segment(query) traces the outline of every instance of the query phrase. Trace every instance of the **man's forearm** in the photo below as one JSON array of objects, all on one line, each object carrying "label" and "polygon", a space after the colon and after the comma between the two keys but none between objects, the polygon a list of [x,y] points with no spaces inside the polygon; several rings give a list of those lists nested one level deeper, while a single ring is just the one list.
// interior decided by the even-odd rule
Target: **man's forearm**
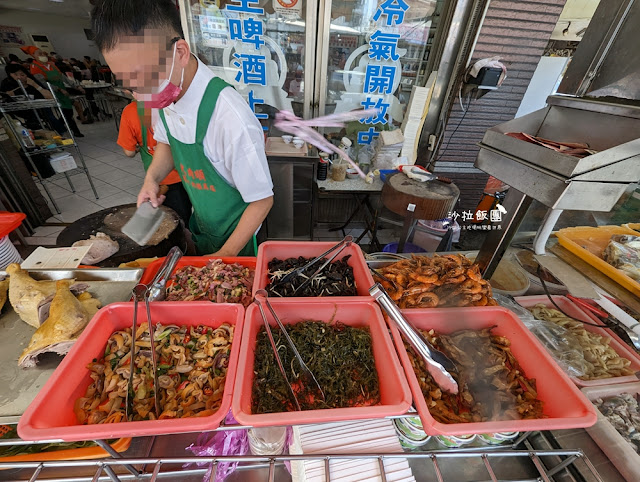
[{"label": "man's forearm", "polygon": [[237,256],[240,251],[245,247],[264,220],[268,214],[273,204],[273,196],[250,203],[244,212],[235,230],[220,250],[215,254],[218,256]]},{"label": "man's forearm", "polygon": [[158,143],[155,150],[152,162],[146,174],[146,178],[153,181],[158,184],[174,169],[174,163],[170,147],[168,144]]}]

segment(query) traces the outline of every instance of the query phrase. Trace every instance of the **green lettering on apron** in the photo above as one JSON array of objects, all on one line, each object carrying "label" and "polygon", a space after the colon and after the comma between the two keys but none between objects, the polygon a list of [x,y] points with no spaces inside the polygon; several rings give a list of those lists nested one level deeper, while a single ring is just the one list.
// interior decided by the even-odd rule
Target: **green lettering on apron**
[{"label": "green lettering on apron", "polygon": [[[204,147],[204,139],[220,92],[231,85],[215,76],[208,84],[198,110],[195,143],[191,144],[182,143],[172,136],[166,122],[164,112],[160,108],[159,113],[167,134],[176,169],[189,196],[194,210],[190,220],[190,229],[199,254],[209,254],[218,251],[232,234],[247,206],[238,190],[233,187],[219,174],[205,154]],[[255,235],[238,255],[241,256],[256,256]]]}]

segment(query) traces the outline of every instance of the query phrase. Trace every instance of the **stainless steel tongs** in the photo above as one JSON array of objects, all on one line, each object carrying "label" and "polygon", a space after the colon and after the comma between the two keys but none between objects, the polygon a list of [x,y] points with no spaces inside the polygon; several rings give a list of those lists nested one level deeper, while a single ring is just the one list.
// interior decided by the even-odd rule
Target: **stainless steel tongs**
[{"label": "stainless steel tongs", "polygon": [[297,409],[301,411],[301,408],[293,387],[288,379],[272,335],[271,329],[262,306],[262,301],[264,301],[283,334],[288,344],[292,350],[301,368],[301,376],[304,380],[305,386],[315,385],[315,392],[314,396],[326,402],[324,393],[317,380],[300,355],[293,341],[289,336],[287,331],[269,301],[267,290],[258,290],[255,294],[254,301],[258,306],[260,310],[268,337],[272,346],[277,363],[294,399]]},{"label": "stainless steel tongs", "polygon": [[353,237],[351,235],[347,235],[339,244],[335,246],[332,250],[337,248],[336,253],[331,257],[326,260],[305,282],[299,286],[294,291],[294,295],[299,291],[305,292],[304,290],[312,281],[315,277],[323,271],[325,267],[331,263],[346,247],[350,246],[351,242],[353,241]]},{"label": "stainless steel tongs", "polygon": [[[284,283],[303,272],[318,262],[337,249],[341,248],[345,243],[349,243],[353,241],[353,236],[347,235],[344,239],[335,245],[325,252],[321,254],[307,263],[303,266],[295,269],[286,275],[280,280],[273,284],[272,287],[274,287]],[[325,263],[321,269],[327,264]]]},{"label": "stainless steel tongs", "polygon": [[369,291],[371,296],[377,301],[395,323],[400,332],[410,345],[425,361],[430,373],[438,385],[445,390],[455,394],[458,393],[458,385],[450,372],[457,373],[457,369],[455,365],[445,354],[438,350],[416,329],[405,319],[401,312],[380,284],[376,283]]},{"label": "stainless steel tongs", "polygon": [[183,255],[183,253],[178,246],[173,246],[167,255],[164,262],[161,266],[154,278],[148,286],[149,294],[149,301],[163,301],[166,296],[166,284],[172,273],[177,263]]},{"label": "stainless steel tongs", "polygon": [[135,364],[138,303],[140,299],[144,299],[146,308],[148,328],[150,339],[150,344],[152,364],[154,380],[153,388],[154,398],[154,405],[156,417],[160,416],[158,397],[157,388],[158,390],[157,359],[155,344],[155,331],[152,322],[150,310],[150,300],[151,288],[144,284],[138,284],[132,289],[132,294],[134,305],[130,362],[130,371],[126,394],[125,412],[127,420],[133,415],[133,401],[135,397],[135,393],[133,389],[133,385]]}]

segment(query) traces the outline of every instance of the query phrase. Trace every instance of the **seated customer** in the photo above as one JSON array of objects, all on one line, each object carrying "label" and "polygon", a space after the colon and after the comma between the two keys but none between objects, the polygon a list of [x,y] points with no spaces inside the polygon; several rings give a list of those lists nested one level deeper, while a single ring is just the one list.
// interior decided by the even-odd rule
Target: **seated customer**
[{"label": "seated customer", "polygon": [[[39,84],[36,80],[29,76],[25,68],[18,64],[9,64],[4,68],[7,76],[0,84],[0,91],[12,96],[24,95],[21,84],[28,95],[35,100],[40,99],[52,99],[53,97],[50,91]],[[49,122],[52,128],[62,135],[66,132],[66,127],[63,120],[56,117],[50,108],[39,109],[40,115]],[[39,121],[32,110],[17,111],[16,113],[19,117],[23,118],[27,127],[35,130],[41,128]]]}]

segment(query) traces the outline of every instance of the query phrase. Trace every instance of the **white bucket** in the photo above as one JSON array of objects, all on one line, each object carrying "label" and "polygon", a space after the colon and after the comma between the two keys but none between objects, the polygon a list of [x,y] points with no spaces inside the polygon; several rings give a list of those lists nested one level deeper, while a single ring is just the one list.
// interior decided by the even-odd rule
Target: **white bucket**
[{"label": "white bucket", "polygon": [[21,263],[23,260],[15,247],[7,235],[0,239],[0,270],[5,270],[8,265],[12,263]]}]

